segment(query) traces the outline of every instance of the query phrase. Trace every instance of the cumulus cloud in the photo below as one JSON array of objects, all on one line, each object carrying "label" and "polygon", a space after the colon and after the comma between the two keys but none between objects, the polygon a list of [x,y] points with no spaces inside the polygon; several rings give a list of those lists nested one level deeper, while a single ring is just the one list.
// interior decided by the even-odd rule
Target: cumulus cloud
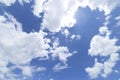
[{"label": "cumulus cloud", "polygon": [[99,29],[100,34],[94,36],[91,41],[90,45],[90,49],[88,50],[89,54],[89,55],[94,56],[109,57],[107,60],[102,63],[101,63],[96,60],[95,59],[95,63],[93,67],[90,67],[86,68],[86,71],[92,79],[95,78],[97,78],[99,76],[106,77],[111,73],[113,72],[113,69],[119,59],[119,55],[118,51],[120,50],[120,46],[117,46],[116,43],[118,40],[115,38],[111,39],[110,36],[111,33],[106,26],[104,26]]},{"label": "cumulus cloud", "polygon": [[119,28],[120,26],[120,16],[118,16],[114,19],[118,22],[116,24]]},{"label": "cumulus cloud", "polygon": [[0,0],[0,4],[1,3],[7,6],[11,6],[13,4],[18,1],[22,6],[24,2],[25,3],[30,3],[31,0]]},{"label": "cumulus cloud", "polygon": [[91,79],[98,78],[96,77],[101,76],[105,78],[111,73],[113,72],[113,69],[119,59],[119,54],[118,53],[115,53],[111,54],[109,59],[103,63],[99,63],[96,59],[93,67],[89,67],[85,69],[88,74],[89,75]]},{"label": "cumulus cloud", "polygon": [[90,49],[88,50],[89,54],[89,55],[94,56],[99,56],[97,55],[103,56],[107,56],[118,51],[120,48],[119,46],[116,46],[117,39],[113,38],[115,39],[110,39],[109,34],[110,36],[110,31],[108,31],[108,29],[105,25],[103,28],[102,26],[99,30],[101,35],[102,34],[105,34],[106,36],[99,35],[95,35],[92,39],[90,45]]},{"label": "cumulus cloud", "polygon": [[59,0],[48,0],[44,5],[44,10],[45,12],[43,21],[42,26],[48,29],[53,32],[57,32],[61,30],[60,29],[63,27],[71,27],[75,24],[76,20],[74,18],[74,14],[78,7],[77,2],[77,0],[64,0],[66,1],[62,0],[57,1]]},{"label": "cumulus cloud", "polygon": [[[34,0],[34,5],[32,5],[32,9],[33,9],[32,11],[35,16],[40,17],[41,17],[40,13],[44,13],[42,26],[52,32],[59,32],[62,28],[66,27],[71,28],[69,27],[73,27],[76,22],[76,19],[74,17],[75,13],[79,7],[86,7],[88,6],[91,10],[95,10],[98,9],[100,11],[104,11],[105,13],[105,15],[107,15],[111,13],[113,9],[114,9],[120,5],[120,1],[118,0],[102,0],[98,1],[94,0],[58,0],[60,1],[56,0]],[[4,0],[0,0],[0,2],[6,5],[6,6],[10,6],[16,2],[16,0],[10,0],[8,1]],[[29,3],[32,1],[30,0],[18,0],[19,3],[22,4],[25,2],[25,3]]]},{"label": "cumulus cloud", "polygon": [[77,34],[78,35],[73,34],[72,36],[71,34],[71,39],[75,39],[78,40],[82,37],[81,36]]},{"label": "cumulus cloud", "polygon": [[93,0],[78,0],[80,1],[80,5],[83,7],[89,6],[87,7],[89,7],[93,10],[97,9],[101,11],[104,11],[105,13],[105,15],[107,15],[111,13],[113,9],[116,9],[114,8],[119,7],[120,3],[120,1],[118,0],[99,0],[101,1]]},{"label": "cumulus cloud", "polygon": [[112,54],[111,54],[109,59],[105,62],[104,63],[104,68],[102,76],[104,77],[108,77],[106,76],[111,73],[113,70],[113,68],[116,64],[119,59],[119,54],[118,53],[114,53]]},{"label": "cumulus cloud", "polygon": [[63,36],[64,34],[66,38],[70,35],[70,31],[69,33],[68,29],[64,29],[62,32]]},{"label": "cumulus cloud", "polygon": [[[38,58],[38,57],[43,59],[46,60],[51,57],[47,54],[50,54],[52,58],[59,58],[60,61],[65,62],[67,61],[67,58],[71,56],[71,54],[68,49],[67,47],[63,46],[56,45],[56,47],[54,43],[54,49],[53,47],[49,45],[50,39],[46,38],[47,33],[41,30],[38,32],[32,32],[28,34],[27,33],[22,31],[22,24],[17,21],[13,16],[7,13],[4,13],[4,15],[0,15],[0,36],[1,34],[0,41],[0,62],[0,79],[5,80],[7,80],[5,76],[6,76],[6,74],[9,79],[10,80],[14,80],[14,79],[16,75],[14,75],[7,65],[10,63],[14,64],[16,67],[22,70],[22,75],[27,76],[31,76],[32,74],[35,70],[31,67],[28,65],[31,61],[33,59]],[[45,68],[43,69],[39,68],[38,70],[40,71],[45,70]],[[51,49],[49,53],[48,49]],[[7,75],[10,74],[12,75]]]},{"label": "cumulus cloud", "polygon": [[33,10],[33,14],[38,17],[41,17],[40,14],[41,13],[43,12],[43,5],[46,0],[34,0],[34,5],[32,6]]},{"label": "cumulus cloud", "polygon": [[89,76],[92,78],[97,78],[100,73],[101,75],[101,71],[103,67],[103,64],[98,62],[99,61],[95,60],[95,63],[93,67],[91,69],[90,67],[86,68],[86,72],[88,72]]},{"label": "cumulus cloud", "polygon": [[53,44],[53,47],[50,52],[51,52],[51,56],[54,58],[58,57],[60,61],[65,62],[66,62],[68,57],[72,56],[72,53],[70,53],[68,48],[64,46],[59,46],[59,41],[60,40],[56,39]]},{"label": "cumulus cloud", "polygon": [[10,6],[16,2],[16,0],[0,0],[0,3],[7,5],[5,6]]},{"label": "cumulus cloud", "polygon": [[[48,43],[45,42],[45,38],[44,38],[46,34],[46,33],[42,32],[44,31],[39,31],[39,33],[32,33],[28,34],[22,31],[22,25],[18,22],[17,21],[13,16],[6,13],[5,12],[4,16],[0,16],[1,17],[0,20],[0,36],[1,34],[0,41],[0,58],[1,64],[0,62],[1,66],[0,71],[1,72],[3,73],[0,75],[4,76],[4,74],[8,74],[10,71],[7,67],[8,64],[11,63],[17,65],[24,65],[30,62],[33,58],[40,57],[44,57],[48,58],[48,53],[46,49],[48,49],[49,46]],[[25,72],[22,73],[26,74],[30,75],[30,68],[28,69],[20,68],[23,69]],[[1,76],[0,78],[2,79]],[[3,80],[5,80],[4,78]]]},{"label": "cumulus cloud", "polygon": [[[76,12],[79,7],[86,7],[88,6],[91,10],[95,10],[98,9],[100,11],[104,11],[105,13],[105,15],[107,15],[111,13],[113,9],[114,9],[119,6],[120,3],[119,0],[110,0],[112,1],[107,0],[103,1],[105,0],[98,1],[88,0],[64,0],[66,1],[62,0],[59,0],[59,2],[56,0],[49,0],[44,3],[44,0],[38,0],[34,1],[39,3],[36,3],[33,7],[34,7],[33,13],[37,16],[40,17],[40,15],[38,15],[42,12],[44,12],[45,13],[43,17],[44,17],[42,25],[43,27],[48,29],[49,31],[53,32],[57,32],[61,30],[61,28],[67,27],[70,28],[68,27],[73,27],[76,22],[75,18],[74,17],[75,12]],[[39,7],[38,5],[39,4]]]}]

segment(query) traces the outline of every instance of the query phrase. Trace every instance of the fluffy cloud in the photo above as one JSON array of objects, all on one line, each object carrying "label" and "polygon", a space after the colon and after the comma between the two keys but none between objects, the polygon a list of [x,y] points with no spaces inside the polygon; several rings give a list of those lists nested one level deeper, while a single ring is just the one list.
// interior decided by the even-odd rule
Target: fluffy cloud
[{"label": "fluffy cloud", "polygon": [[51,52],[51,56],[54,58],[58,57],[60,61],[61,60],[63,63],[66,62],[68,57],[72,56],[72,53],[70,53],[68,48],[64,46],[59,46],[59,42],[57,38],[53,44],[53,47],[50,52]]},{"label": "fluffy cloud", "polygon": [[78,0],[80,1],[80,5],[83,7],[89,6],[87,7],[89,7],[93,10],[97,9],[101,11],[104,11],[105,13],[105,15],[107,15],[111,13],[113,9],[114,9],[120,5],[120,1],[118,0]]},{"label": "fluffy cloud", "polygon": [[[37,16],[39,16],[39,15],[43,10],[44,14],[45,12],[43,21],[42,25],[45,29],[46,28],[52,32],[57,32],[61,30],[61,28],[67,27],[70,28],[68,27],[73,27],[76,22],[75,18],[74,20],[74,15],[76,11],[79,7],[84,7],[88,6],[89,8],[93,10],[97,9],[101,11],[104,11],[105,13],[105,15],[107,15],[111,13],[113,9],[114,9],[119,6],[120,3],[119,0],[110,0],[112,1],[107,0],[103,1],[105,0],[98,1],[88,0],[64,0],[66,1],[62,0],[59,0],[59,2],[56,0],[49,0],[47,1],[43,4],[44,1],[41,0],[41,3],[36,3],[38,4],[34,5],[35,9],[34,7],[33,13]],[[36,5],[41,4],[38,6]],[[35,0],[38,1],[40,0]]]},{"label": "fluffy cloud", "polygon": [[118,22],[117,23],[116,25],[119,27],[120,27],[120,16],[118,16],[114,19]]},{"label": "fluffy cloud", "polygon": [[81,37],[82,36],[73,34],[71,37],[71,39],[74,39],[79,40]]},{"label": "fluffy cloud", "polygon": [[[10,6],[16,2],[17,0],[0,0],[0,4],[1,3],[7,6]],[[23,4],[24,3],[30,3],[31,0],[19,0],[18,1],[22,6]]]},{"label": "fluffy cloud", "polygon": [[38,17],[41,17],[40,14],[41,13],[43,12],[43,5],[46,0],[35,0],[34,3],[33,8],[32,6],[33,10],[33,14]]},{"label": "fluffy cloud", "polygon": [[89,67],[85,69],[88,74],[89,75],[91,79],[96,78],[99,76],[101,76],[105,78],[108,76],[106,75],[109,75],[112,71],[113,73],[113,69],[119,59],[119,54],[118,53],[115,53],[111,54],[109,59],[103,63],[99,63],[96,59],[93,67]]},{"label": "fluffy cloud", "polygon": [[[110,39],[109,34],[110,36],[110,32],[106,26],[105,26],[103,27],[102,27],[99,29],[100,33],[100,35],[96,35],[92,38],[90,46],[90,49],[88,51],[91,56],[99,56],[97,55],[103,56],[107,56],[118,51],[120,48],[119,46],[116,46],[117,39],[113,38],[115,39]],[[106,35],[107,36],[102,36],[102,35]]]},{"label": "fluffy cloud", "polygon": [[120,46],[118,46],[116,45],[117,39],[113,38],[115,39],[111,39],[110,36],[111,33],[106,26],[104,26],[99,29],[100,34],[99,35],[95,35],[92,39],[90,45],[90,49],[88,50],[89,54],[89,55],[94,56],[95,56],[109,57],[107,60],[102,63],[100,63],[96,60],[95,59],[95,63],[93,67],[90,67],[86,68],[86,72],[88,73],[91,78],[97,78],[99,75],[103,77],[108,77],[106,76],[112,72],[114,67],[119,59],[119,53],[116,53],[120,50]]},{"label": "fluffy cloud", "polygon": [[[48,51],[46,49],[50,48],[49,47],[48,43],[46,43],[45,38],[44,38],[46,34],[45,32],[44,34],[44,32],[40,30],[39,33],[30,33],[28,34],[22,31],[22,25],[18,22],[17,21],[13,16],[6,13],[5,12],[4,16],[0,16],[0,36],[1,34],[0,41],[0,59],[1,63],[0,64],[1,64],[0,68],[1,76],[0,78],[4,80],[6,80],[1,77],[5,75],[3,74],[10,74],[10,71],[8,67],[6,66],[10,63],[14,64],[18,66],[19,65],[24,65],[29,63],[33,58],[42,57],[48,58]],[[23,73],[27,75],[27,74],[30,75],[30,67],[29,69],[21,68],[21,69],[25,71]]]},{"label": "fluffy cloud", "polygon": [[[69,27],[67,28],[73,27],[76,22],[76,18],[75,20],[74,15],[75,13],[79,7],[87,7],[87,6],[91,9],[93,10],[98,9],[100,11],[104,11],[105,13],[105,15],[107,15],[111,13],[113,9],[114,9],[120,5],[120,1],[118,0],[102,0],[98,1],[94,0],[58,0],[60,1],[56,0],[35,0],[34,3],[33,7],[32,5],[33,10],[32,11],[35,16],[40,17],[40,13],[44,13],[42,26],[52,32],[58,32],[62,29],[60,28]],[[10,0],[8,1],[4,0],[0,0],[0,2],[6,5],[6,6],[10,6],[16,2],[16,0]],[[19,3],[22,4],[25,2],[26,3],[30,3],[31,0],[18,0]]]},{"label": "fluffy cloud", "polygon": [[63,27],[71,27],[75,24],[76,20],[74,18],[74,14],[78,7],[77,0],[58,0],[60,1],[56,0],[48,0],[44,5],[44,10],[45,12],[43,21],[42,26],[48,29],[53,32],[56,32],[61,31],[59,30]]},{"label": "fluffy cloud", "polygon": [[[31,60],[39,57],[40,58],[45,60],[51,57],[47,55],[50,54],[52,58],[59,58],[60,61],[65,62],[68,60],[66,59],[72,55],[69,51],[67,47],[63,46],[61,46],[53,44],[55,46],[53,47],[49,45],[50,39],[46,38],[47,33],[46,33],[41,30],[38,32],[32,32],[28,34],[22,31],[22,24],[17,21],[13,16],[7,13],[4,13],[6,14],[0,16],[0,36],[1,34],[0,41],[0,62],[0,79],[4,80],[8,79],[4,76],[7,76],[9,80],[14,80],[14,79],[16,75],[12,73],[11,69],[9,69],[8,64],[11,63],[13,64],[18,68],[22,70],[22,75],[27,76],[31,76],[34,71],[36,70],[32,68],[32,67],[28,65],[31,61]],[[44,69],[39,68],[39,71],[41,71]],[[47,50],[50,49],[50,51]],[[12,69],[14,69],[13,67]],[[10,74],[12,75],[9,75]]]},{"label": "fluffy cloud", "polygon": [[68,29],[65,29],[61,32],[64,36],[65,34],[66,39],[70,34],[70,31],[69,33]]},{"label": "fluffy cloud", "polygon": [[33,0],[18,0],[18,2],[22,5],[25,3],[29,3]]},{"label": "fluffy cloud", "polygon": [[0,3],[2,3],[6,5],[6,6],[10,6],[16,2],[16,0],[8,0],[10,1],[6,0],[0,0]]},{"label": "fluffy cloud", "polygon": [[92,78],[97,78],[100,73],[101,75],[101,71],[103,67],[103,64],[98,62],[99,61],[95,60],[95,63],[93,67],[91,69],[90,67],[86,68],[86,72],[88,72],[89,76]]},{"label": "fluffy cloud", "polygon": [[117,53],[113,53],[109,56],[111,57],[105,62],[104,61],[104,66],[103,70],[104,68],[102,76],[104,77],[108,77],[106,76],[111,73],[113,70],[113,68],[116,64],[119,59],[119,54]]}]

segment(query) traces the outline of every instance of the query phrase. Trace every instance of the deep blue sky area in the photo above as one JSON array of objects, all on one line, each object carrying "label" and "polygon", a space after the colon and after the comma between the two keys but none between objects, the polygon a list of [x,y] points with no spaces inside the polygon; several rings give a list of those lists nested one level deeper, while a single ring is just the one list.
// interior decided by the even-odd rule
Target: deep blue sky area
[{"label": "deep blue sky area", "polygon": [[[94,65],[95,58],[102,59],[102,57],[92,57],[89,55],[88,54],[88,49],[90,48],[90,44],[91,40],[95,35],[99,34],[99,28],[104,25],[103,24],[105,21],[106,16],[104,15],[104,11],[100,12],[99,9],[92,10],[88,7],[82,8],[83,7],[79,7],[74,16],[76,20],[76,24],[73,26],[75,27],[67,28],[70,33],[70,34],[67,38],[60,32],[58,32],[54,34],[50,34],[46,37],[51,38],[53,35],[55,38],[59,38],[60,44],[60,46],[66,46],[68,47],[70,52],[73,53],[71,52],[78,51],[73,56],[68,58],[67,63],[69,65],[68,68],[58,71],[57,72],[52,69],[56,63],[61,63],[61,61],[57,59],[56,60],[52,60],[52,58],[51,58],[47,60],[41,60],[40,62],[39,58],[37,58],[33,59],[30,63],[30,66],[36,66],[38,67],[45,66],[47,70],[45,71],[33,73],[32,77],[28,77],[27,80],[51,80],[49,79],[58,80],[91,80],[86,71],[85,70],[88,66],[91,67]],[[41,24],[43,19],[44,13],[41,13],[42,17],[37,17],[32,13],[32,9],[31,7],[34,3],[35,2],[31,2],[30,4],[25,3],[24,5],[21,5],[17,2],[11,6],[7,7],[3,6],[4,7],[0,6],[0,15],[3,14],[4,11],[9,13],[15,17],[17,21],[21,23],[23,31],[29,34],[29,33],[34,32],[39,32]],[[115,45],[120,45],[120,27],[116,26],[117,20],[115,20],[115,17],[120,16],[120,7],[118,7],[112,11],[110,15],[111,15],[110,19],[109,20],[108,28],[112,31],[111,38],[117,38],[118,40],[117,44]],[[119,72],[117,73],[113,72],[105,78],[98,76],[98,78],[92,80],[119,80],[120,76]],[[72,35],[73,34],[78,34],[82,37],[79,39],[77,39],[71,40],[70,35]],[[118,61],[118,62],[114,68],[116,70],[120,71],[120,61]],[[16,69],[12,71],[16,74],[20,74],[23,72],[19,69]],[[13,65],[15,65],[10,63],[8,66],[9,67]],[[49,33],[51,32],[47,30],[45,32]],[[22,78],[22,75],[21,76]]]},{"label": "deep blue sky area", "polygon": [[38,32],[40,30],[40,26],[42,21],[42,18],[39,18],[33,15],[31,5],[34,3],[28,4],[23,5],[25,6],[18,4],[20,3],[17,3],[9,7],[5,8],[6,11],[15,16],[17,20],[21,23],[22,23],[23,27],[23,31],[28,32],[26,33],[35,32],[33,31]]}]

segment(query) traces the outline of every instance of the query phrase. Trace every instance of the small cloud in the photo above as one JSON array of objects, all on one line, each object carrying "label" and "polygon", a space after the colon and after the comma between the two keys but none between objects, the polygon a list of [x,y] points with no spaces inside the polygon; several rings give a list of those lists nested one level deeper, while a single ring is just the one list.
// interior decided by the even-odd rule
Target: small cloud
[{"label": "small cloud", "polygon": [[71,34],[69,33],[68,29],[64,29],[62,32],[63,36],[64,34],[66,38]]},{"label": "small cloud", "polygon": [[58,71],[68,68],[68,63],[67,65],[64,61],[64,63],[60,63],[56,64],[53,68],[54,71]]},{"label": "small cloud", "polygon": [[78,40],[82,38],[80,37],[82,36],[78,35],[73,34],[71,37],[72,41],[74,39]]}]

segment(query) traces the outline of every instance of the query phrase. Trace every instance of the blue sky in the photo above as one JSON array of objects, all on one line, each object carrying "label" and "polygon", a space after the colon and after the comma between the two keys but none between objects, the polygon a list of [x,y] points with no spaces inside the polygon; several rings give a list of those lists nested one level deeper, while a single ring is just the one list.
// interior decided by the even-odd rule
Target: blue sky
[{"label": "blue sky", "polygon": [[99,1],[89,0],[31,0],[10,0],[8,1],[4,0],[0,0],[0,80],[120,80],[120,9],[119,4],[120,6],[120,0],[108,0],[104,1],[104,0]]}]

